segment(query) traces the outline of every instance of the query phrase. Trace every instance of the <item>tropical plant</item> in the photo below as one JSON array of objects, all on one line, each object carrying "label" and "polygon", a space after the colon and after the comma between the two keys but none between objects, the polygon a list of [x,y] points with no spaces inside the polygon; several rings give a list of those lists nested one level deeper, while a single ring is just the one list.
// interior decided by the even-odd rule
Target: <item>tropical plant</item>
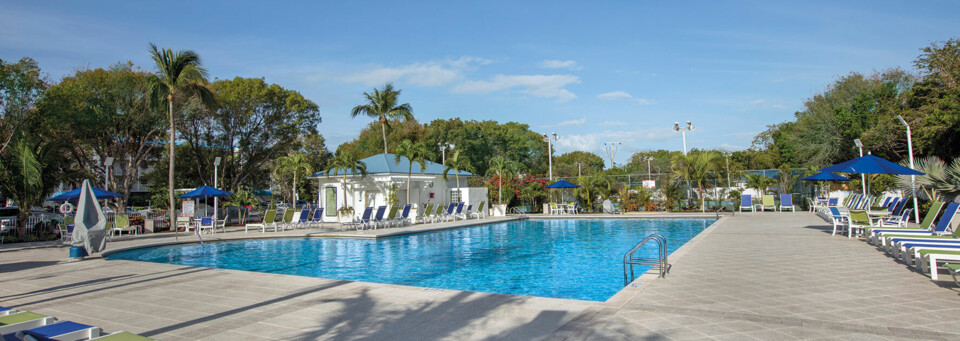
[{"label": "tropical plant", "polygon": [[497,156],[490,159],[486,175],[489,176],[496,174],[498,179],[498,204],[503,205],[502,192],[504,178],[514,174],[519,171],[519,164],[514,161],[506,159],[501,156]]},{"label": "tropical plant", "polygon": [[761,174],[756,173],[752,173],[745,176],[746,180],[746,186],[757,191],[758,195],[762,195],[765,194],[767,188],[775,183],[775,179],[766,176]]},{"label": "tropical plant", "polygon": [[594,202],[593,200],[596,196],[609,193],[613,187],[613,182],[609,176],[601,172],[578,177],[577,182],[581,187],[577,189],[577,194],[586,201],[587,207],[592,210]]},{"label": "tropical plant", "polygon": [[[952,200],[956,201],[960,193],[960,157],[955,158],[949,165],[938,157],[934,156],[929,156],[925,158],[915,160],[915,169],[925,174],[915,176],[917,185],[924,195],[930,200]],[[908,175],[898,175],[899,184],[902,189],[906,190],[908,194],[915,195],[911,183],[911,177]],[[900,163],[906,166],[910,160],[906,160]]]},{"label": "tropical plant", "polygon": [[238,213],[239,223],[242,224],[245,222],[248,211],[245,207],[256,205],[260,203],[259,199],[247,188],[242,188],[235,192],[233,196],[229,197],[226,200],[225,204],[229,206],[234,206],[238,208]]},{"label": "tropical plant", "polygon": [[353,209],[348,207],[346,199],[347,189],[347,183],[346,178],[349,173],[356,174],[360,174],[361,178],[366,176],[366,164],[358,159],[354,154],[344,151],[338,150],[333,159],[329,162],[330,167],[327,171],[327,177],[336,176],[342,172],[343,200],[343,206],[341,206],[341,210]]},{"label": "tropical plant", "polygon": [[701,211],[705,211],[705,205],[704,184],[710,174],[718,169],[716,161],[720,158],[719,152],[711,151],[697,151],[672,159],[671,166],[675,178],[695,183],[696,187],[701,203]]},{"label": "tropical plant", "polygon": [[388,153],[387,137],[386,130],[388,123],[388,118],[401,118],[405,120],[409,120],[413,119],[413,110],[409,103],[397,105],[398,97],[402,90],[394,90],[393,85],[389,82],[382,89],[374,89],[372,93],[363,93],[368,103],[355,106],[351,111],[351,117],[356,117],[360,115],[365,115],[379,120],[381,126],[383,141],[384,153]]},{"label": "tropical plant", "polygon": [[157,45],[150,43],[150,53],[156,67],[156,72],[147,78],[151,92],[151,102],[155,108],[160,108],[165,99],[168,109],[169,131],[168,141],[169,151],[168,184],[169,218],[171,222],[176,221],[175,198],[174,194],[175,150],[176,135],[174,117],[174,98],[198,97],[205,103],[212,106],[215,98],[212,93],[206,86],[207,71],[202,67],[198,54],[191,50],[182,50],[175,53],[170,49],[158,49]]},{"label": "tropical plant", "polygon": [[791,193],[796,181],[796,177],[793,172],[792,168],[787,164],[783,164],[778,168],[779,186],[781,194]]},{"label": "tropical plant", "polygon": [[453,153],[453,155],[445,160],[445,168],[442,174],[444,180],[448,180],[448,174],[451,169],[455,171],[454,172],[457,184],[458,193],[460,193],[460,183],[459,174],[461,170],[472,171],[471,167],[468,160],[464,157],[461,157],[460,150],[458,150]]},{"label": "tropical plant", "polygon": [[23,236],[26,232],[26,226],[32,207],[41,205],[61,181],[65,181],[69,177],[77,177],[77,171],[70,171],[65,161],[64,155],[60,152],[64,147],[60,141],[46,141],[35,144],[30,142],[26,137],[20,136],[13,139],[10,146],[0,159],[0,193],[16,202],[19,208],[17,221],[18,235]]},{"label": "tropical plant", "polygon": [[285,156],[281,157],[277,159],[276,165],[274,170],[274,174],[277,179],[282,179],[288,177],[292,178],[291,197],[291,204],[296,208],[297,198],[297,183],[299,178],[313,172],[314,171],[305,152],[295,152]]},{"label": "tropical plant", "polygon": [[408,168],[407,193],[406,202],[410,204],[410,190],[412,175],[412,165],[416,162],[420,167],[420,173],[423,173],[426,166],[426,161],[431,155],[431,151],[422,143],[414,143],[410,140],[403,140],[397,147],[395,155],[395,162],[399,163],[403,157],[406,157],[409,162]]},{"label": "tropical plant", "polygon": [[682,182],[677,180],[673,180],[671,181],[663,181],[661,184],[661,193],[664,197],[665,205],[668,210],[671,210],[681,205],[682,198],[684,190]]},{"label": "tropical plant", "polygon": [[537,203],[543,200],[547,195],[546,182],[544,179],[531,177],[527,177],[522,181],[519,196],[525,203],[530,204],[535,208],[537,207]]}]

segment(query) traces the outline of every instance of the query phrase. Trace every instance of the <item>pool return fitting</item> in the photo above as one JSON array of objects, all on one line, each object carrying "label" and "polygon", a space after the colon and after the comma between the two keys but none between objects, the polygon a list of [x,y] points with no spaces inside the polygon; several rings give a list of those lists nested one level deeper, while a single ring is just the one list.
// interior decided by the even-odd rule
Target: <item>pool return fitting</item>
[{"label": "pool return fitting", "polygon": [[[628,285],[636,278],[634,272],[633,265],[651,265],[655,267],[659,270],[659,278],[664,278],[669,268],[669,264],[667,260],[667,242],[664,236],[658,233],[655,233],[648,236],[641,241],[628,252],[624,256],[623,260],[624,270],[624,286]],[[658,258],[640,258],[634,257],[634,253],[651,240],[657,243],[658,249]]]}]

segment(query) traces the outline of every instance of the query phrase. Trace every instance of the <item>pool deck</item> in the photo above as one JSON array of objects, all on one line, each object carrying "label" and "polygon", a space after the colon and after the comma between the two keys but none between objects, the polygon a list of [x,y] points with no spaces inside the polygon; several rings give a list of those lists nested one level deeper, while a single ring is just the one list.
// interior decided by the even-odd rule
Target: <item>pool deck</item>
[{"label": "pool deck", "polygon": [[[68,247],[54,242],[0,245],[0,304],[102,327],[107,331],[123,330],[165,340],[369,339],[374,340],[489,339],[611,340],[731,339],[738,340],[849,339],[960,339],[960,293],[948,275],[938,282],[908,268],[862,241],[830,235],[826,222],[807,212],[728,215],[671,255],[672,270],[664,280],[646,274],[605,303],[433,289],[119,260],[106,260],[97,256],[78,262],[64,262]],[[459,226],[462,221],[374,231],[298,230],[264,234],[228,228],[228,232],[202,235],[206,241],[267,236],[309,236],[370,237],[401,231],[416,231]],[[107,245],[110,250],[175,241],[170,233],[115,238]],[[180,241],[196,241],[196,237],[181,234]]]}]

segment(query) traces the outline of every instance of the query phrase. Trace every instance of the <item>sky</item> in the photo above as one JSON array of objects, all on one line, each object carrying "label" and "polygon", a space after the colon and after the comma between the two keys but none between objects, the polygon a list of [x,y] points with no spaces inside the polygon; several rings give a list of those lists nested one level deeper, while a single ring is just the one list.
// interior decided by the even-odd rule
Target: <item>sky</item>
[{"label": "sky", "polygon": [[350,108],[363,103],[363,94],[390,81],[402,91],[399,101],[411,104],[420,123],[450,118],[523,122],[536,132],[559,135],[554,146],[556,155],[581,149],[610,158],[604,143],[617,143],[615,162],[622,165],[635,151],[662,149],[682,150],[682,135],[672,129],[674,122],[691,121],[695,129],[686,135],[688,148],[740,150],[749,147],[755,135],[773,124],[791,120],[805,100],[825,90],[834,80],[851,72],[870,73],[898,66],[911,72],[920,49],[932,43],[960,37],[960,1],[905,2],[901,1],[806,1],[789,4],[767,1],[720,2],[716,1],[436,1],[312,1],[308,2],[118,1],[0,1],[0,59],[11,62],[27,56],[37,60],[48,79],[55,82],[79,69],[105,67],[126,60],[152,71],[149,43],[176,50],[191,49],[198,53],[212,80],[253,76],[298,92],[319,105],[322,118],[319,128],[331,150],[355,137],[372,119],[349,117]]}]

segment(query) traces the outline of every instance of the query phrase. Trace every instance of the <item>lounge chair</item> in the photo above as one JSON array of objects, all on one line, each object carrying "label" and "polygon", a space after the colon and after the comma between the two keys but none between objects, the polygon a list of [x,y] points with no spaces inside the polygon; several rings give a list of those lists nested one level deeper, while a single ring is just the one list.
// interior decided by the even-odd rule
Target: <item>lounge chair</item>
[{"label": "lounge chair", "polygon": [[186,231],[188,232],[193,226],[192,222],[190,217],[183,216],[179,216],[177,217],[176,226],[176,230],[178,231],[182,228]]},{"label": "lounge chair", "polygon": [[894,229],[890,228],[872,228],[867,230],[866,232],[870,238],[869,241],[876,245],[880,245],[877,242],[877,234],[880,233],[899,233],[898,232],[913,233],[919,232],[924,233],[930,230],[936,217],[938,216],[940,211],[944,204],[943,202],[938,201],[934,201],[924,218],[919,227],[903,227]]},{"label": "lounge chair", "polygon": [[384,221],[384,217],[386,210],[386,206],[379,206],[374,217],[374,218],[368,223],[372,225],[375,230]]},{"label": "lounge chair", "polygon": [[772,195],[764,195],[763,194],[762,199],[760,206],[761,211],[765,211],[769,209],[775,212],[777,211],[775,203],[774,196]]},{"label": "lounge chair", "polygon": [[277,210],[273,209],[268,209],[265,214],[263,221],[261,223],[245,224],[245,233],[247,233],[249,228],[252,227],[260,228],[264,233],[266,227],[271,225],[275,226],[274,224],[274,220],[276,216]]},{"label": "lounge chair", "polygon": [[360,218],[351,222],[352,225],[359,231],[363,229],[368,226],[371,222],[371,218],[373,211],[373,207],[366,207],[363,212]]},{"label": "lounge chair", "polygon": [[831,212],[830,219],[833,225],[833,229],[832,236],[836,234],[839,226],[842,234],[844,230],[846,230],[848,222],[846,217],[840,212],[840,208],[835,206],[830,206],[829,211]]},{"label": "lounge chair", "polygon": [[[960,207],[960,203],[950,203],[944,211],[942,216],[935,227],[932,231],[900,231],[889,233],[878,232],[875,238],[880,242],[880,246],[885,246],[892,254],[892,249],[898,247],[900,243],[921,242],[934,242],[954,239],[954,236],[950,236],[948,229],[957,212]],[[959,229],[953,233],[960,233]]]},{"label": "lounge chair", "polygon": [[308,227],[310,223],[311,215],[311,209],[309,208],[305,208],[300,211],[300,212],[299,216],[295,223],[294,227]]},{"label": "lounge chair", "polygon": [[419,222],[420,223],[426,223],[432,214],[434,205],[430,203],[421,208],[418,206],[417,214],[415,219],[415,223]]},{"label": "lounge chair", "polygon": [[434,213],[433,214],[432,218],[432,222],[437,222],[444,218],[447,211],[452,209],[448,208],[454,204],[447,205],[446,208],[443,204],[438,204]]},{"label": "lounge chair", "polygon": [[296,210],[292,208],[286,208],[282,215],[282,220],[278,223],[281,224],[280,229],[281,230],[285,230],[287,226],[289,226],[294,220],[294,215],[296,212]]},{"label": "lounge chair", "polygon": [[389,212],[386,216],[384,220],[384,225],[388,227],[392,226],[396,223],[396,219],[398,215],[399,209],[395,206],[391,206]]},{"label": "lounge chair", "polygon": [[318,228],[322,229],[324,224],[323,217],[324,208],[320,207],[313,211],[312,218],[309,223],[309,227],[315,224],[319,224]]},{"label": "lounge chair", "polygon": [[456,209],[452,216],[453,220],[455,221],[459,219],[462,215],[465,203],[464,202],[460,202],[456,207]]},{"label": "lounge chair", "polygon": [[19,331],[43,326],[54,323],[57,319],[53,317],[30,312],[16,312],[18,313],[9,314],[4,316],[0,316],[0,335],[13,333]]},{"label": "lounge chair", "polygon": [[480,219],[484,217],[485,201],[481,201],[479,205],[478,204],[478,209],[471,214],[475,216],[476,216],[477,219]]},{"label": "lounge chair", "polygon": [[561,210],[556,203],[550,203],[549,206],[550,214],[553,215],[557,215],[562,213]]},{"label": "lounge chair", "polygon": [[72,236],[71,233],[72,232],[68,227],[66,223],[62,222],[58,224],[58,229],[60,236],[60,241],[63,242],[67,242],[71,241]]},{"label": "lounge chair", "polygon": [[450,203],[438,218],[438,220],[440,219],[444,219],[442,220],[447,221],[450,219],[454,218],[454,213],[456,209],[457,205],[457,203]]},{"label": "lounge chair", "polygon": [[884,217],[879,220],[880,225],[882,226],[886,225],[889,226],[906,227],[911,213],[914,211],[910,208],[905,210],[899,215],[895,215]]},{"label": "lounge chair", "polygon": [[783,212],[785,208],[786,209],[790,209],[792,211],[790,212],[795,212],[795,206],[793,205],[792,198],[792,194],[781,194],[780,197],[781,197],[780,212]]},{"label": "lounge chair", "polygon": [[23,330],[16,332],[16,337],[22,340],[87,340],[100,336],[101,328],[69,321],[60,321],[54,323],[39,327]]},{"label": "lounge chair", "polygon": [[398,227],[402,227],[403,226],[407,223],[412,206],[411,204],[406,204],[400,212],[399,216],[395,218],[395,221]]},{"label": "lounge chair", "polygon": [[136,226],[131,226],[129,222],[129,216],[125,214],[119,214],[115,216],[114,227],[110,231],[111,236],[115,234],[120,235],[124,232],[132,233],[137,234],[138,230]]},{"label": "lounge chair", "polygon": [[19,312],[17,309],[0,306],[0,316],[4,316],[12,314]]},{"label": "lounge chair", "polygon": [[745,208],[750,210],[751,211],[755,211],[755,208],[752,203],[752,199],[751,195],[747,194],[743,194],[745,195],[741,195],[741,203],[739,209],[741,213]]},{"label": "lounge chair", "polygon": [[469,205],[467,205],[466,209],[457,216],[462,217],[463,220],[467,220],[472,214],[473,205],[471,204]]}]

